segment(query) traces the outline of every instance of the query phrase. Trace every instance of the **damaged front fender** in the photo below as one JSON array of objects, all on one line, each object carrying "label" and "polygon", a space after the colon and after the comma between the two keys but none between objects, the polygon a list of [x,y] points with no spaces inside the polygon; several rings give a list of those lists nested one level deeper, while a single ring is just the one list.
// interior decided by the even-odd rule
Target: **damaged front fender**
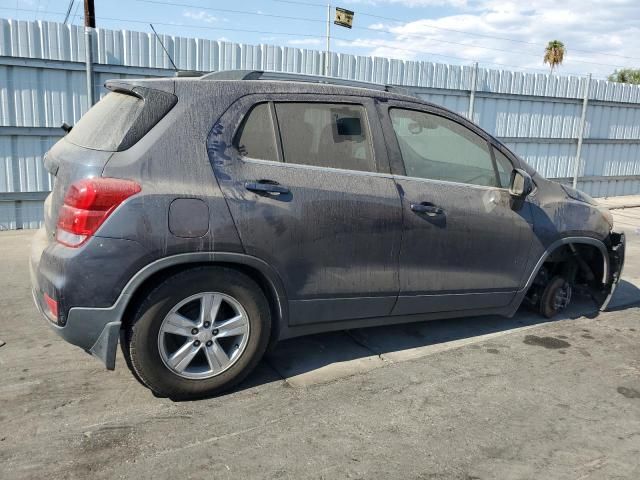
[{"label": "damaged front fender", "polygon": [[605,297],[604,301],[600,307],[600,311],[605,311],[608,307],[611,299],[620,280],[622,274],[625,256],[625,237],[624,233],[611,232],[607,243],[610,267],[607,282],[604,291]]}]

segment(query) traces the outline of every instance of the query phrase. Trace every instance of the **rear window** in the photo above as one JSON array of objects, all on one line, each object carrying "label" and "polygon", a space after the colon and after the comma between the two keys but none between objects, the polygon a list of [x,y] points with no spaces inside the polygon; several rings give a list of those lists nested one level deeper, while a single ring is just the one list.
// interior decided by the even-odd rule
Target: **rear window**
[{"label": "rear window", "polygon": [[275,107],[279,125],[285,162],[289,163],[372,172],[376,170],[368,125],[364,108],[360,105],[317,103],[292,103],[276,103]]},{"label": "rear window", "polygon": [[135,88],[136,92],[142,93],[143,98],[130,94],[118,92],[110,92],[87,112],[66,136],[67,140],[76,145],[94,150],[111,151],[122,151],[132,146],[146,134],[175,104],[177,100],[175,96],[161,91],[144,88]]}]

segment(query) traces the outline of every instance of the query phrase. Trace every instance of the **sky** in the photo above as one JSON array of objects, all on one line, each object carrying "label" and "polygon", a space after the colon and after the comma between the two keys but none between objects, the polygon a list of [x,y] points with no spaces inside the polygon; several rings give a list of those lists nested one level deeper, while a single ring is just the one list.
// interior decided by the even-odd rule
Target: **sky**
[{"label": "sky", "polygon": [[[557,73],[581,75],[592,73],[595,78],[604,78],[615,70],[626,67],[640,68],[640,0],[530,0],[520,1],[498,0],[334,0],[330,14],[336,6],[355,11],[353,30],[331,25],[331,50],[336,52],[469,65],[477,61],[481,66],[548,73],[549,67],[543,64],[544,47],[549,40],[561,40],[566,46],[565,60]],[[328,6],[321,0],[95,0],[97,27],[151,32],[148,22],[153,23],[158,33],[256,44],[270,44],[324,50]],[[63,21],[71,0],[0,0],[0,18]],[[70,17],[72,23],[83,24],[83,0],[75,0]]]}]

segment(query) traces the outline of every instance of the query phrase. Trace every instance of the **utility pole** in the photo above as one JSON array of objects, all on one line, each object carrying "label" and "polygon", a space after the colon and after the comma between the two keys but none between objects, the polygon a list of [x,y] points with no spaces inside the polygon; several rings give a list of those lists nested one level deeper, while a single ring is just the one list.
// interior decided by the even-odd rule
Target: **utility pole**
[{"label": "utility pole", "polygon": [[85,27],[89,27],[94,29],[96,28],[95,19],[95,11],[94,0],[84,0],[84,14],[85,24],[84,22]]},{"label": "utility pole", "polygon": [[473,67],[471,84],[469,104],[468,110],[468,114],[467,116],[469,120],[473,122],[475,95],[477,87],[478,66],[478,62],[475,62]]},{"label": "utility pole", "polygon": [[[328,3],[327,8],[326,43],[325,62],[325,76],[330,76],[331,72],[330,34],[331,16],[332,12],[331,5]],[[351,29],[352,27],[354,12],[340,7],[335,7],[335,19],[334,23],[339,26]]]},{"label": "utility pole", "polygon": [[325,76],[330,76],[330,37],[331,15],[331,5],[327,3],[327,11],[326,34],[326,44],[325,63],[324,67],[325,72]]},{"label": "utility pole", "polygon": [[585,82],[585,86],[583,96],[582,110],[578,134],[578,139],[572,185],[573,189],[577,188],[577,185],[580,172],[581,160],[581,154],[584,136],[584,132],[586,119],[592,74],[589,74]]},{"label": "utility pole", "polygon": [[92,107],[94,103],[93,62],[93,54],[92,49],[93,45],[92,38],[95,27],[95,11],[94,0],[84,0],[84,17],[85,49],[86,70],[87,94],[88,108]]}]

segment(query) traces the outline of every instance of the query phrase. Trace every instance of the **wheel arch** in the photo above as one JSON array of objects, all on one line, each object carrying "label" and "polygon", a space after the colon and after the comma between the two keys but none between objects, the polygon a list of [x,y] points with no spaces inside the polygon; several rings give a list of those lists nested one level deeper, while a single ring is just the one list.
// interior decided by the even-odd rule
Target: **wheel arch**
[{"label": "wheel arch", "polygon": [[603,263],[602,272],[602,283],[607,284],[610,274],[610,261],[606,244],[601,240],[592,237],[572,236],[558,239],[548,246],[537,261],[529,275],[525,284],[518,292],[514,300],[512,314],[514,314],[520,306],[529,289],[532,285],[538,273],[547,260],[553,253],[562,248],[571,245],[587,245],[595,248],[600,252]]},{"label": "wheel arch", "polygon": [[283,324],[288,321],[288,305],[283,285],[277,272],[265,262],[255,257],[237,253],[211,252],[201,252],[197,253],[180,254],[156,260],[139,271],[127,284],[123,290],[119,300],[125,300],[122,306],[121,327],[126,328],[133,318],[139,306],[152,289],[165,279],[178,273],[195,268],[204,267],[221,267],[232,268],[245,274],[254,280],[262,290],[269,303],[272,317],[272,327],[269,345],[272,346],[278,339]]},{"label": "wheel arch", "polygon": [[589,245],[597,248],[601,254],[603,262],[603,275],[602,282],[606,283],[609,277],[609,259],[607,247],[603,241],[590,237],[566,237],[557,240],[550,245],[543,253],[537,262],[528,278],[523,290],[527,290],[531,285],[540,269],[544,264],[548,257],[560,248],[570,245]]}]

